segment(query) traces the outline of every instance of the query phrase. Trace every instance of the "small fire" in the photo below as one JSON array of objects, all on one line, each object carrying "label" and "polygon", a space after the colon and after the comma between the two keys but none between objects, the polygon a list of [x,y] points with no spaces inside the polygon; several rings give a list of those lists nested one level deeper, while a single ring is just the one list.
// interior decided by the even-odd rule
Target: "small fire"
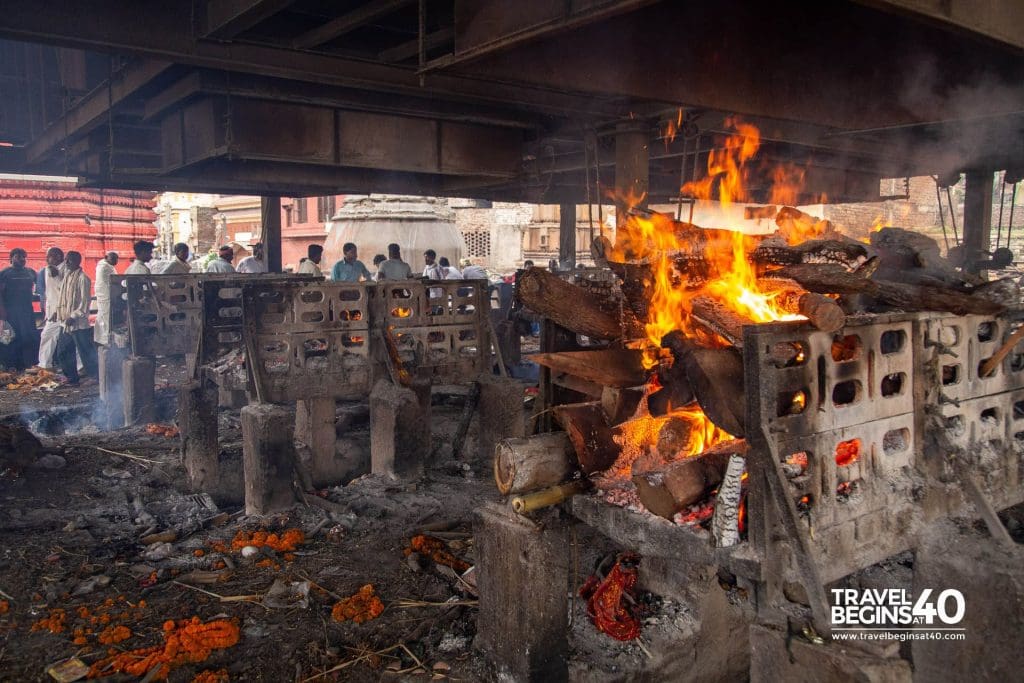
[{"label": "small fire", "polygon": [[670,460],[677,460],[698,455],[713,445],[734,438],[714,424],[695,402],[661,416],[655,416],[645,413],[615,427],[618,434],[615,439],[622,447],[620,456],[613,466],[613,473],[616,477],[625,478],[631,476],[633,463],[644,454],[656,448],[662,430],[671,420],[680,419],[688,424],[690,432],[684,449],[675,454]]},{"label": "small fire", "polygon": [[412,313],[412,309],[404,307],[399,307],[392,309],[391,314],[394,317],[404,318],[411,317]]}]

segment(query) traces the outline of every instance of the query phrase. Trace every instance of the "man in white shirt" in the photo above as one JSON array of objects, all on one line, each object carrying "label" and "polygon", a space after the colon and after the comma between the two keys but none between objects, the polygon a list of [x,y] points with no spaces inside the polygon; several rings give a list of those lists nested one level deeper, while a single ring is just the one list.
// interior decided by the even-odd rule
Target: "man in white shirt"
[{"label": "man in white shirt", "polygon": [[458,280],[464,278],[460,270],[455,267],[450,265],[450,263],[447,257],[440,257],[439,263],[444,273],[444,279],[449,280]]},{"label": "man in white shirt", "polygon": [[187,274],[191,273],[191,266],[188,261],[190,252],[187,244],[183,243],[176,243],[173,249],[173,252],[175,257],[164,269],[161,274],[167,275],[172,274]]},{"label": "man in white shirt", "polygon": [[234,273],[236,271],[231,262],[233,260],[234,254],[232,247],[228,244],[220,247],[217,258],[213,260],[207,265],[206,273]]},{"label": "man in white shirt", "polygon": [[105,345],[109,344],[110,324],[110,276],[116,274],[116,265],[119,259],[117,252],[111,251],[97,263],[95,289],[97,308],[97,313],[93,336],[94,343]]},{"label": "man in white shirt", "polygon": [[154,248],[154,243],[145,241],[139,241],[134,244],[133,249],[135,255],[135,259],[125,272],[126,275],[147,275],[151,273],[147,263],[152,260],[152,255]]},{"label": "man in white shirt", "polygon": [[322,277],[322,272],[318,265],[322,260],[323,250],[323,246],[316,244],[310,244],[307,248],[307,258],[299,264],[298,274],[315,275],[313,276]]},{"label": "man in white shirt", "polygon": [[252,244],[252,255],[240,260],[235,269],[236,272],[253,274],[268,273],[267,265],[264,259],[264,249],[261,243]]},{"label": "man in white shirt", "polygon": [[46,261],[47,265],[43,270],[45,298],[44,312],[44,325],[40,337],[38,364],[40,368],[49,369],[54,368],[54,357],[60,332],[60,324],[56,321],[55,314],[61,286],[66,272],[64,251],[58,247],[50,247],[46,253]]}]

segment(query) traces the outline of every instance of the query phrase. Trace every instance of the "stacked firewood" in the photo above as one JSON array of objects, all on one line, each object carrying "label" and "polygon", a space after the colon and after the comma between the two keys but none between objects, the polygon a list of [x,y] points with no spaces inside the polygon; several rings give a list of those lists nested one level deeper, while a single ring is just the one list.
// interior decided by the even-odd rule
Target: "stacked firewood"
[{"label": "stacked firewood", "polygon": [[[559,440],[556,445],[532,439],[506,447],[496,460],[496,478],[504,494],[558,484],[579,472],[587,476],[632,480],[646,509],[670,519],[707,496],[724,478],[732,455],[745,453],[746,415],[743,386],[743,327],[754,323],[717,299],[701,294],[705,285],[723,275],[729,261],[718,256],[733,252],[738,236],[729,230],[707,229],[647,212],[646,219],[656,218],[660,227],[674,231],[673,251],[669,254],[631,233],[614,246],[605,238],[596,239],[591,250],[597,264],[610,268],[619,279],[619,290],[611,295],[585,290],[539,268],[522,272],[516,292],[523,306],[580,335],[609,344],[608,349],[538,354],[531,358],[557,375],[574,378],[576,386],[590,387],[591,401],[554,407],[553,414],[566,433],[543,438]],[[747,211],[753,217],[775,219],[776,233],[742,236],[747,257],[763,290],[775,292],[775,304],[787,313],[800,314],[816,329],[834,333],[844,326],[848,315],[896,310],[996,314],[1019,302],[1019,288],[1010,280],[987,281],[961,272],[941,256],[937,242],[923,235],[891,226],[872,233],[867,244],[842,235],[832,224],[790,207],[755,207]],[[661,337],[660,357],[651,363],[650,353],[631,341],[643,338],[656,283],[656,260],[661,264],[668,257],[673,286],[693,292],[689,319],[703,334],[696,335],[675,331]],[[692,457],[677,458],[689,436],[685,421],[670,418],[673,411],[696,402],[713,424],[733,438]],[[642,458],[624,459],[624,436],[635,419],[662,416]],[[800,350],[788,346],[773,351],[782,365]]]}]

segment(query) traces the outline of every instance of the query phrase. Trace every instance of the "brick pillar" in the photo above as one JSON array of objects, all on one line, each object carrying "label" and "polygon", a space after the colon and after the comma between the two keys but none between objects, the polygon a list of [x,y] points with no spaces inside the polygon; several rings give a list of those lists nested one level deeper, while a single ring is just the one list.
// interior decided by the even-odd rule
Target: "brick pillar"
[{"label": "brick pillar", "polygon": [[126,356],[126,349],[111,345],[100,345],[98,352],[98,374],[100,398],[104,407],[103,414],[105,426],[110,429],[116,429],[124,426],[123,377],[123,366]]}]

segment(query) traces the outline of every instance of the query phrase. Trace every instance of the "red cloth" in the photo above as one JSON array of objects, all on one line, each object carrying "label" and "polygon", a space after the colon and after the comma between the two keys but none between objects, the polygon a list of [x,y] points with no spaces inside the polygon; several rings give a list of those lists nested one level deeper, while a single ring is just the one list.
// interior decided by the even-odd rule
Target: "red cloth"
[{"label": "red cloth", "polygon": [[580,590],[580,596],[587,600],[588,615],[599,630],[620,641],[626,641],[634,639],[640,635],[640,621],[633,614],[623,598],[627,594],[635,600],[634,590],[637,580],[637,567],[639,556],[632,554],[624,554],[619,557],[609,573],[602,581],[595,576],[591,576]]}]

